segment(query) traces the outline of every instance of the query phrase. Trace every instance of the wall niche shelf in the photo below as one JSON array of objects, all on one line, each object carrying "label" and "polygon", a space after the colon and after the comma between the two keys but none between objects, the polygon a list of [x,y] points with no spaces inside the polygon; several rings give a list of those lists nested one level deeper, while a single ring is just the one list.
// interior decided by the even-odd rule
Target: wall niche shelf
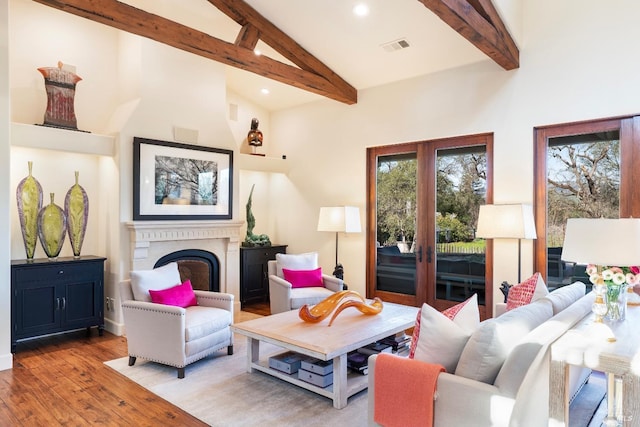
[{"label": "wall niche shelf", "polygon": [[264,172],[280,173],[287,174],[289,170],[289,164],[287,160],[279,158],[262,156],[258,156],[247,154],[239,154],[237,162],[239,169],[246,170]]},{"label": "wall niche shelf", "polygon": [[115,153],[115,137],[85,132],[62,129],[37,125],[18,123],[11,123],[11,145],[31,148],[52,150],[113,157]]}]

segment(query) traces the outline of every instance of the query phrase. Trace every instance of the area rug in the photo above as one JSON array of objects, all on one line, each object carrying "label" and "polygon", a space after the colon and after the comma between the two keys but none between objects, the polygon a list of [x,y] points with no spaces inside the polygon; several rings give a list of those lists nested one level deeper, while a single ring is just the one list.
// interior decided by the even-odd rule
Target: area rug
[{"label": "area rug", "polygon": [[[254,426],[258,425],[303,426],[349,425],[354,427],[367,425],[367,390],[350,397],[346,408],[339,410],[334,408],[331,400],[260,372],[250,373],[246,372],[246,337],[237,335],[234,339],[234,355],[229,356],[223,351],[186,367],[186,377],[178,380],[176,369],[139,359],[133,367],[129,367],[127,357],[105,362],[106,365],[211,426]],[[277,347],[261,343],[261,354],[272,354],[278,351]]]}]

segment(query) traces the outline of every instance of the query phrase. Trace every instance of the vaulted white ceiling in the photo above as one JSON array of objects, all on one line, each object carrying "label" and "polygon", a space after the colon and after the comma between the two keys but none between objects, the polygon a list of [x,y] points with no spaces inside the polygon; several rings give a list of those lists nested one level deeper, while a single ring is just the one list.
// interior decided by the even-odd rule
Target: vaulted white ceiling
[{"label": "vaulted white ceiling", "polygon": [[[244,0],[248,5],[312,56],[313,60],[320,62],[353,88],[360,90],[483,61],[494,61],[461,35],[464,31],[446,23],[424,4],[430,3],[445,4],[445,1],[419,0]],[[121,0],[119,1],[202,32],[216,38],[239,46],[239,35],[243,27],[216,7],[221,4],[231,9],[237,6],[242,9],[242,2],[213,0]],[[249,64],[242,69],[227,65],[227,84],[230,89],[270,111],[283,109],[320,99],[323,96],[250,72],[252,59],[246,55]],[[495,8],[510,35],[517,41],[519,33],[520,0],[447,0],[446,4],[452,4],[464,13],[472,4],[477,9]],[[255,47],[268,57],[293,66],[291,62],[259,39]],[[384,49],[383,44],[405,39],[409,47],[391,51]],[[246,24],[246,48],[255,42],[257,30]],[[362,18],[352,12],[355,4],[366,3],[370,13]],[[49,5],[78,3],[77,0],[66,1],[36,0]],[[100,1],[90,6],[99,11]],[[113,2],[104,1],[105,8],[113,6]],[[495,61],[496,69],[503,69]],[[261,89],[267,89],[269,93],[263,94]]]}]

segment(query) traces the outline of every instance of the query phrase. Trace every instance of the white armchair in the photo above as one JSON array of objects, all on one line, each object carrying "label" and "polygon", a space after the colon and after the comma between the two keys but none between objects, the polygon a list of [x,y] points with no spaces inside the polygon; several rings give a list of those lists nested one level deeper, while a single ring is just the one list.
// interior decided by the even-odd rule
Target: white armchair
[{"label": "white armchair", "polygon": [[[185,366],[210,355],[226,347],[229,355],[233,354],[233,337],[230,326],[233,322],[233,294],[195,290],[197,305],[184,308],[177,306],[159,304],[133,297],[140,291],[132,289],[132,282],[128,280],[120,283],[121,303],[126,331],[129,359],[129,366],[134,366],[137,357],[178,368],[178,378],[184,378]],[[156,289],[162,289],[167,287],[165,283]]]},{"label": "white armchair", "polygon": [[268,261],[269,286],[270,298],[270,308],[272,314],[298,309],[305,304],[314,305],[318,303],[333,293],[341,291],[344,287],[343,280],[326,274],[322,274],[322,279],[323,287],[319,286],[315,287],[293,287],[292,283],[284,279],[283,268],[294,270],[310,270],[318,267],[316,252],[297,255],[287,254],[276,254],[276,260]]}]

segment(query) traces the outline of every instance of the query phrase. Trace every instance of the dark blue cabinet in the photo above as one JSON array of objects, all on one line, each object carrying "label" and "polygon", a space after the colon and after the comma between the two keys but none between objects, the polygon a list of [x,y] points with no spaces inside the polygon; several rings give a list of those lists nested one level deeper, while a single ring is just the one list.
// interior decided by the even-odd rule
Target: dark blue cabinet
[{"label": "dark blue cabinet", "polygon": [[43,335],[96,326],[101,336],[104,329],[104,263],[107,258],[92,256],[83,256],[77,259],[70,257],[50,261],[46,259],[38,259],[28,262],[24,260],[13,260],[11,264],[12,330],[12,352],[15,352],[17,341]]}]

